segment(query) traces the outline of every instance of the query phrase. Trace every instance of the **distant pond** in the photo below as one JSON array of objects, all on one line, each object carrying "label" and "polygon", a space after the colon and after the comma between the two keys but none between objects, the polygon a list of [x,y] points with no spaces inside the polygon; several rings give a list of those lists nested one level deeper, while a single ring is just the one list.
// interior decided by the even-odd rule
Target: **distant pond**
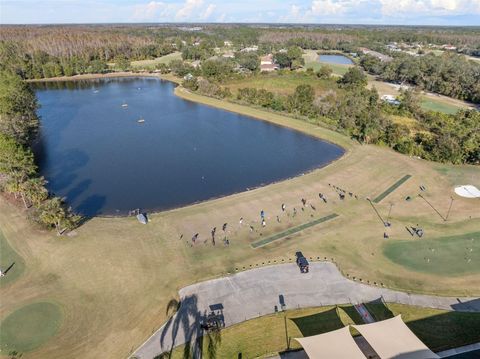
[{"label": "distant pond", "polygon": [[341,156],[345,152],[342,148],[289,129],[233,113],[184,100],[174,95],[175,84],[152,78],[119,78],[83,81],[38,83],[34,85],[40,103],[41,129],[34,150],[41,173],[48,181],[48,189],[56,195],[64,197],[76,212],[89,216],[102,215],[123,215],[136,208],[148,211],[165,210],[238,192],[295,176],[325,165]]},{"label": "distant pond", "polygon": [[353,61],[349,58],[345,56],[341,55],[320,55],[319,57],[319,61],[321,62],[334,64],[345,65],[352,65]]}]

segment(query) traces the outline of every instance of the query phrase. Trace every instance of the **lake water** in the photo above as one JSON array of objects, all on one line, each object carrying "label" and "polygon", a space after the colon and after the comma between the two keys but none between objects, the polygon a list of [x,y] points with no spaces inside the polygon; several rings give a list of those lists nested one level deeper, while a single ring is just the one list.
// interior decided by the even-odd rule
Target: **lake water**
[{"label": "lake water", "polygon": [[349,58],[345,56],[341,55],[320,55],[319,57],[319,61],[321,62],[334,64],[347,65],[352,65],[353,61]]},{"label": "lake water", "polygon": [[285,128],[233,113],[183,100],[173,94],[175,84],[151,78],[124,78],[85,81],[41,83],[34,86],[40,103],[41,129],[38,142],[34,148],[41,174],[48,180],[48,189],[56,195],[64,197],[76,212],[90,216],[98,215],[125,214],[136,207],[146,211],[169,209],[245,190],[291,177],[325,165],[341,156],[344,152],[342,148]]}]

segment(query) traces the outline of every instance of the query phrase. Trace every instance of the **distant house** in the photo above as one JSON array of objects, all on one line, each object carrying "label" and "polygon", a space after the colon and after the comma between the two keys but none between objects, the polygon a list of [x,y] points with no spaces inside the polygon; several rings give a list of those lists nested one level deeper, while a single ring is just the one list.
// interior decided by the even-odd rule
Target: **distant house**
[{"label": "distant house", "polygon": [[392,57],[380,53],[369,49],[367,48],[359,48],[359,51],[363,53],[374,57],[379,59],[380,61],[384,62],[388,62],[392,60]]},{"label": "distant house", "polygon": [[228,58],[234,58],[235,56],[234,52],[232,51],[227,51],[221,55],[223,56],[221,57]]},{"label": "distant house", "polygon": [[273,56],[272,54],[267,54],[269,55],[262,56],[260,59],[260,70],[268,72],[277,70],[279,67],[278,65],[274,63]]},{"label": "distant house", "polygon": [[194,78],[194,76],[190,73],[189,73],[182,78],[185,80],[190,80]]},{"label": "distant house", "polygon": [[258,46],[256,45],[252,45],[254,46],[244,48],[241,50],[239,51],[244,52],[251,52],[258,51]]},{"label": "distant house", "polygon": [[224,46],[227,47],[231,47],[232,46],[232,42],[230,41],[224,41]]},{"label": "distant house", "polygon": [[442,45],[442,48],[446,50],[455,51],[457,50],[457,47],[450,45]]},{"label": "distant house", "polygon": [[387,95],[381,95],[381,100],[392,105],[400,105],[400,101],[396,99],[397,98],[392,95],[385,94]]}]

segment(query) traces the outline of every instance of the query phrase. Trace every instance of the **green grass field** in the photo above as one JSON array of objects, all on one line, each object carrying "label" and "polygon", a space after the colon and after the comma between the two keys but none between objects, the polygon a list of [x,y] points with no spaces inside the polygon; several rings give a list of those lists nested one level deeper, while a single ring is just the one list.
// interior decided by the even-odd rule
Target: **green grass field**
[{"label": "green grass field", "polygon": [[317,71],[323,66],[327,66],[333,69],[333,74],[339,76],[343,76],[349,69],[352,65],[348,65],[334,64],[321,61],[316,61],[314,62],[307,62],[305,63],[305,67],[306,69],[311,68],[316,72]]},{"label": "green grass field", "polygon": [[454,114],[460,110],[462,108],[459,106],[457,106],[447,102],[437,101],[424,97],[423,98],[421,102],[421,106],[424,110],[440,112],[448,114]]},{"label": "green grass field", "polygon": [[292,94],[297,86],[304,84],[311,85],[315,90],[316,94],[321,94],[330,89],[337,89],[338,87],[334,80],[321,80],[314,76],[307,75],[305,72],[289,72],[281,74],[274,72],[271,73],[261,74],[239,80],[230,81],[225,84],[235,95],[239,88],[251,87],[249,88],[264,89],[279,94],[285,95]]},{"label": "green grass field", "polygon": [[163,56],[158,58],[146,60],[132,61],[131,64],[132,68],[137,69],[152,69],[157,65],[163,63],[163,64],[167,64],[174,60],[182,59],[181,58],[181,52],[174,52],[174,53]]},{"label": "green grass field", "polygon": [[[480,295],[480,274],[439,275],[396,264],[383,253],[385,229],[367,201],[361,199],[386,188],[406,174],[413,176],[375,207],[384,216],[392,204],[390,241],[412,240],[404,227],[420,222],[429,238],[444,237],[480,231],[480,215],[477,201],[456,197],[449,219],[445,222],[422,200],[404,201],[405,196],[418,193],[418,186],[422,184],[428,188],[428,200],[437,208],[448,209],[455,184],[469,184],[480,186],[480,168],[476,166],[456,166],[433,163],[403,155],[384,147],[358,144],[345,136],[310,123],[254,108],[192,94],[177,87],[174,92],[182,98],[246,115],[292,129],[342,145],[348,150],[342,158],[325,167],[288,180],[229,196],[169,211],[149,214],[149,225],[140,225],[135,218],[93,218],[68,236],[60,237],[29,222],[21,204],[17,207],[0,196],[0,227],[8,244],[25,262],[23,274],[1,288],[0,317],[1,322],[19,308],[35,302],[51,301],[59,304],[64,314],[62,326],[54,338],[21,358],[125,358],[165,322],[168,303],[173,299],[178,299],[178,290],[183,286],[235,272],[235,268],[248,268],[253,263],[280,263],[293,257],[301,240],[301,251],[309,257],[333,258],[342,273],[397,289],[445,295]],[[251,243],[325,216],[331,213],[340,214],[337,219],[300,231],[296,241],[280,240],[262,248],[252,249]],[[228,234],[230,246],[213,246],[209,240],[211,228],[226,222],[230,224]],[[292,218],[282,214],[281,204],[285,202],[287,209],[300,206],[302,197],[317,207],[316,211],[308,209]],[[248,226],[235,225],[242,216],[245,223],[259,228],[258,212],[265,209],[269,225],[260,233],[250,233]],[[329,183],[357,194],[360,200],[348,198],[341,202]],[[201,239],[195,246],[191,246],[190,236],[198,232]],[[320,204],[319,191],[330,199],[326,205]],[[275,223],[276,214],[283,217],[281,223]],[[221,343],[229,343],[226,336]]]},{"label": "green grass field", "polygon": [[13,352],[22,353],[30,351],[40,346],[54,336],[58,331],[62,322],[62,312],[58,305],[47,302],[38,302],[23,307],[15,311],[4,319],[0,324],[0,346],[2,354]]},{"label": "green grass field", "polygon": [[25,264],[22,258],[14,251],[6,240],[1,230],[0,231],[0,267],[2,272],[6,272],[4,276],[0,278],[0,288],[14,281],[24,272],[25,268]]},{"label": "green grass field", "polygon": [[386,244],[384,250],[385,256],[394,262],[412,270],[439,275],[446,275],[450,276],[480,273],[480,232],[474,232],[456,236],[450,236],[428,239],[427,238],[415,239],[407,241],[391,241]]},{"label": "green grass field", "polygon": [[[287,311],[250,320],[225,329],[218,334],[203,337],[201,345],[203,357],[210,359],[216,358],[238,358],[241,352],[243,358],[266,357],[290,349],[301,349],[301,345],[291,338],[315,335],[338,329],[350,324],[363,324],[362,320],[352,305],[341,305],[337,307],[321,307]],[[366,306],[377,320],[387,319],[400,314],[412,331],[430,348],[435,351],[439,351],[454,347],[478,342],[480,329],[480,313],[468,313],[454,312],[397,304],[383,304],[371,303]],[[185,346],[180,346],[173,351],[171,358],[176,359],[184,358]],[[352,335],[359,334],[352,328]]]},{"label": "green grass field", "polygon": [[430,348],[435,351],[441,351],[456,347],[478,342],[480,339],[480,313],[473,313],[450,311],[444,311],[428,308],[415,307],[402,304],[390,303],[386,305],[377,303],[370,303],[365,305],[376,320],[384,320],[400,314],[411,330]]}]

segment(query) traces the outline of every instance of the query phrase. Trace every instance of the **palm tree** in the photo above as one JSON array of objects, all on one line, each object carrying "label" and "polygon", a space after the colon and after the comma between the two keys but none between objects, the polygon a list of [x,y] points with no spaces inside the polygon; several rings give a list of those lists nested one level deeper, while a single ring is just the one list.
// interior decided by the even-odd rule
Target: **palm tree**
[{"label": "palm tree", "polygon": [[65,230],[62,227],[62,223],[66,217],[66,213],[61,199],[57,197],[46,200],[40,209],[39,218],[41,222],[49,226],[53,226],[57,231],[59,235]]},{"label": "palm tree", "polygon": [[28,202],[37,207],[44,201],[48,198],[48,192],[45,187],[46,182],[43,177],[36,177],[34,178],[30,178],[20,184],[20,192],[23,201],[26,208],[28,207],[27,202]]}]

